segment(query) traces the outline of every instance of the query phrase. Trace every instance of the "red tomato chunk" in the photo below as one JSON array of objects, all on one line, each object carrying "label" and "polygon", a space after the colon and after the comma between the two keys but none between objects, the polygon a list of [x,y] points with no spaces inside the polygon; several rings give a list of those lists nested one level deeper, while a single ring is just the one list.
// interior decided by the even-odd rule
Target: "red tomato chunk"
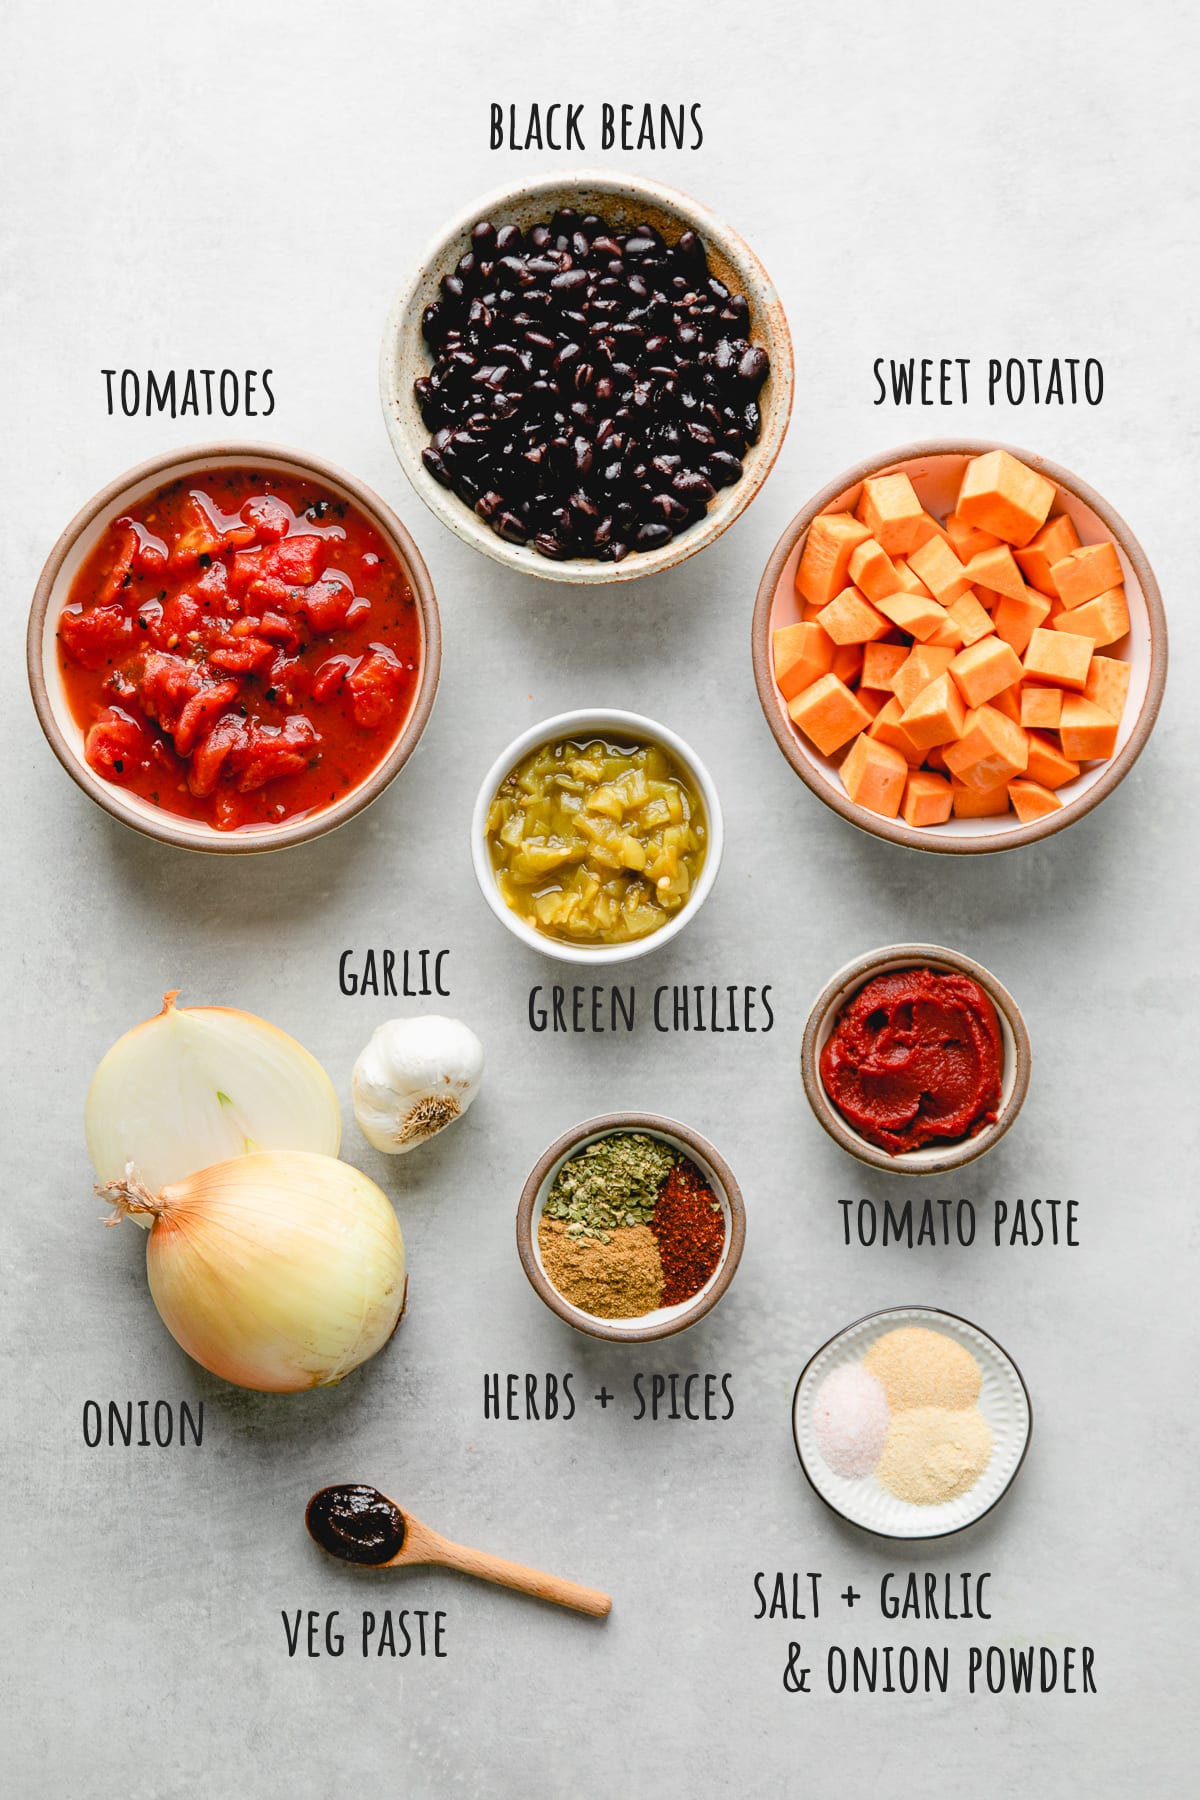
[{"label": "red tomato chunk", "polygon": [[361,512],[316,483],[249,469],[222,469],[163,487],[131,514],[114,520],[76,577],[57,629],[67,699],[85,735],[85,755],[94,772],[168,811],[227,830],[278,823],[322,810],[355,786],[383,760],[406,720],[420,675],[420,622],[406,575],[380,534]]}]

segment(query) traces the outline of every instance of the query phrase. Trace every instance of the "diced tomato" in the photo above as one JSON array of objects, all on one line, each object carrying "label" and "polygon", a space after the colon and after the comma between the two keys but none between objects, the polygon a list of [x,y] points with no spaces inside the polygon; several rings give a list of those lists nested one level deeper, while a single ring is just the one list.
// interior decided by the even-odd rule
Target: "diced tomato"
[{"label": "diced tomato", "polygon": [[236,783],[239,793],[248,793],[281,776],[299,773],[308,768],[321,740],[311,722],[303,714],[289,718],[281,728],[260,727],[250,730],[248,745],[234,756],[238,774]]},{"label": "diced tomato", "polygon": [[249,734],[246,722],[237,712],[228,712],[220,717],[192,752],[188,780],[189,792],[201,798],[211,795],[216,787],[224,764],[234,750],[247,743]]},{"label": "diced tomato", "polygon": [[312,680],[311,696],[316,702],[325,703],[337,694],[346,678],[358,665],[360,659],[349,655],[339,655],[327,659],[318,669]]},{"label": "diced tomato", "polygon": [[290,613],[297,610],[299,591],[289,588],[286,583],[275,577],[260,577],[250,583],[246,592],[247,603],[260,607],[271,606]]},{"label": "diced tomato", "polygon": [[193,598],[197,599],[208,613],[224,611],[228,592],[228,575],[225,563],[217,559],[190,585],[188,591]]},{"label": "diced tomato", "polygon": [[303,590],[299,596],[301,609],[315,633],[330,633],[343,627],[354,599],[353,590],[347,586],[333,581],[321,580]]},{"label": "diced tomato", "polygon": [[132,621],[121,606],[90,606],[79,612],[65,610],[60,617],[58,634],[68,657],[84,669],[96,670],[128,651],[134,628]]},{"label": "diced tomato", "polygon": [[371,612],[371,602],[363,596],[359,596],[354,599],[347,613],[345,623],[348,628],[364,622]]},{"label": "diced tomato", "polygon": [[385,647],[376,645],[369,656],[363,659],[346,682],[353,720],[362,730],[375,730],[386,721],[405,683],[405,670]]},{"label": "diced tomato", "polygon": [[202,686],[201,671],[181,657],[158,651],[150,651],[145,655],[141,678],[141,701],[144,712],[159,722],[167,731],[172,731],[175,723],[187,702]]},{"label": "diced tomato", "polygon": [[175,595],[162,606],[157,621],[152,622],[150,628],[151,641],[161,650],[171,649],[186,639],[189,633],[197,629],[204,615],[201,604],[185,591]]},{"label": "diced tomato", "polygon": [[287,508],[273,496],[261,495],[253,498],[244,504],[239,515],[253,529],[254,539],[260,543],[270,543],[286,537],[292,521],[292,516]]},{"label": "diced tomato", "polygon": [[135,572],[144,576],[160,576],[167,567],[168,554],[167,547],[162,541],[136,522],[130,520],[137,537],[137,547],[134,553],[132,567]]},{"label": "diced tomato", "polygon": [[224,547],[223,537],[196,495],[191,494],[184,505],[185,526],[176,538],[169,553],[168,562],[172,569],[189,567],[199,562],[202,557],[215,558]]},{"label": "diced tomato", "polygon": [[227,680],[202,688],[185,703],[172,733],[175,751],[181,756],[187,757],[194,747],[207,721],[218,715],[239,695],[239,682]]},{"label": "diced tomato", "polygon": [[134,555],[138,546],[137,535],[131,524],[118,521],[113,528],[115,539],[113,560],[95,595],[96,605],[103,606],[111,604],[130,580]]},{"label": "diced tomato", "polygon": [[289,649],[294,649],[300,642],[299,636],[287,619],[278,613],[266,610],[258,622],[257,634],[280,644]]},{"label": "diced tomato", "polygon": [[264,639],[250,635],[240,638],[221,638],[207,651],[207,660],[214,667],[223,670],[243,673],[263,668],[275,654],[275,645]]},{"label": "diced tomato", "polygon": [[324,568],[327,547],[325,540],[316,535],[296,535],[275,544],[262,553],[264,558],[263,572],[282,581],[306,586],[316,581]]},{"label": "diced tomato", "polygon": [[143,728],[131,717],[120,709],[112,706],[91,726],[86,735],[85,754],[89,767],[106,779],[120,783],[128,781],[149,752],[149,740]]}]

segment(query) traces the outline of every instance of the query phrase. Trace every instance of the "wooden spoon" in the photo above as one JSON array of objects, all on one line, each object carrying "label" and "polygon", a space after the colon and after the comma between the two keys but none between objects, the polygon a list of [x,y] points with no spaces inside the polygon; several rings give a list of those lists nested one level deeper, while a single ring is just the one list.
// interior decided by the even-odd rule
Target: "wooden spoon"
[{"label": "wooden spoon", "polygon": [[312,1497],[306,1511],[306,1526],[315,1542],[332,1555],[357,1565],[383,1569],[432,1564],[447,1567],[597,1617],[607,1617],[613,1602],[608,1594],[448,1541],[378,1490],[355,1483],[324,1488]]}]

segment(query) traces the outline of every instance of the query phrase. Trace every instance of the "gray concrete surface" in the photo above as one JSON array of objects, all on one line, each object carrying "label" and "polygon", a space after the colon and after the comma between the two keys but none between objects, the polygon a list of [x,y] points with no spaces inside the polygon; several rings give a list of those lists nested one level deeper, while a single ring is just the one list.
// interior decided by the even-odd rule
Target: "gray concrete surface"
[{"label": "gray concrete surface", "polygon": [[[930,5],[721,10],[671,4],[389,6],[34,6],[5,8],[2,347],[4,414],[4,1115],[7,1142],[2,1267],[5,1791],[20,1800],[319,1800],[369,1791],[417,1796],[917,1796],[1181,1797],[1194,1768],[1196,1031],[1195,160],[1189,160],[1198,30],[1180,7],[1011,4],[999,15]],[[222,421],[107,418],[101,368],[271,367],[278,410],[227,432],[309,447],[359,472],[395,505],[428,556],[446,626],[443,691],[419,755],[371,812],[339,835],[276,860],[197,859],[149,844],[107,819],[68,783],[41,739],[25,690],[21,638],[35,574],[64,521],[112,473],[167,446],[223,435]],[[391,291],[444,216],[508,177],[568,159],[488,151],[488,102],[585,100],[589,153],[688,187],[747,233],[782,289],[798,349],[797,411],[776,473],[748,516],[707,554],[660,580],[599,598],[508,578],[441,530],[406,487],[389,451],[374,390],[378,335]],[[786,520],[826,480],[869,451],[943,431],[997,434],[1073,466],[1129,519],[1158,570],[1171,616],[1173,675],[1159,727],[1137,770],[1096,814],[1040,849],[963,863],[905,853],[855,833],[803,791],[770,741],[752,688],[747,625],[760,569]],[[347,1094],[353,1056],[391,1005],[338,994],[340,951],[449,946],[452,1001],[489,1049],[487,1087],[465,1123],[424,1152],[386,1168],[348,1122],[345,1151],[392,1194],[411,1250],[411,1314],[389,1352],[336,1390],[283,1400],[224,1389],[178,1352],[148,1299],[137,1232],[101,1230],[81,1135],[82,1096],[99,1054],[169,988],[258,1011],[300,1036]],[[697,743],[727,809],[728,858],[711,903],[680,941],[635,969],[640,1003],[663,981],[771,984],[778,1025],[765,1037],[534,1037],[524,1021],[528,988],[555,972],[500,931],[475,892],[465,835],[476,780],[527,721],[594,701],[656,714]],[[796,1057],[808,1000],[837,965],[874,943],[938,939],[981,957],[1023,1003],[1035,1047],[1034,1085],[1021,1122],[990,1159],[919,1192],[975,1200],[986,1239],[995,1200],[1077,1198],[1079,1249],[846,1249],[837,1199],[895,1195],[824,1140],[802,1100]],[[1023,1366],[1035,1404],[1033,1451],[1009,1500],[962,1540],[908,1552],[842,1528],[804,1486],[789,1438],[790,1391],[809,1353],[865,1310],[913,1300],[954,1308],[993,1332]],[[644,1103],[687,1119],[716,1140],[745,1185],[747,1255],[724,1307],[691,1336],[654,1351],[598,1347],[542,1309],[516,1262],[512,1216],[523,1175],[551,1136],[595,1110]],[[340,1477],[377,1481],[446,1533],[611,1589],[617,1604],[604,1627],[438,1573],[360,1580],[322,1560],[301,1529],[307,1494]],[[1099,410],[873,407],[875,357],[1100,356],[1108,387]],[[1094,1646],[1095,1696],[966,1694],[969,1645]],[[950,1644],[949,1695],[832,1695],[822,1680],[829,1646]],[[185,1397],[206,1403],[202,1449],[86,1448],[83,1403]],[[921,1623],[880,1617],[884,1572],[990,1570],[991,1623]],[[604,155],[594,131],[602,100],[701,102],[701,151]],[[730,1371],[737,1411],[725,1424],[634,1422],[628,1384],[636,1371]],[[570,1423],[484,1421],[485,1371],[573,1371],[581,1409]],[[360,1657],[359,1615],[390,1606],[446,1612],[444,1659]],[[819,1621],[755,1620],[757,1570],[824,1574]],[[346,1654],[288,1659],[281,1612],[339,1609]],[[789,1642],[817,1672],[811,1696],[784,1691]]]}]

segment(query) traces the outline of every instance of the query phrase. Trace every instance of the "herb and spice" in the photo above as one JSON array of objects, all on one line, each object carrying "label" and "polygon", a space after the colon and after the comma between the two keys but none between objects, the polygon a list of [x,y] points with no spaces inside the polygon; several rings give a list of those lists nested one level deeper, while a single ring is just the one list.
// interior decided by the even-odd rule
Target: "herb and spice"
[{"label": "herb and spice", "polygon": [[665,1142],[644,1132],[614,1132],[593,1141],[563,1164],[550,1189],[538,1227],[538,1246],[544,1271],[555,1288],[573,1305],[595,1317],[629,1319],[684,1302],[702,1290],[718,1267],[725,1247],[726,1227],[723,1206],[697,1165]]}]

